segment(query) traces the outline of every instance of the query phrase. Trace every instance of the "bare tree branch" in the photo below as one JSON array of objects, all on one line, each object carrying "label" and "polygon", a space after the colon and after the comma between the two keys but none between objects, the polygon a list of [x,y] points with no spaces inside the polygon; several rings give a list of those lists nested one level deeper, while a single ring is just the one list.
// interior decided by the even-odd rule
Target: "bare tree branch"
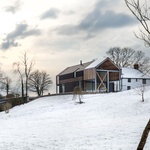
[{"label": "bare tree branch", "polygon": [[145,46],[150,47],[150,32],[149,27],[150,23],[149,25],[150,17],[150,6],[149,8],[146,0],[144,4],[142,4],[141,5],[140,0],[125,0],[126,5],[131,12],[136,18],[140,23],[142,25],[143,29],[139,29],[140,33],[138,36],[136,33],[134,33],[137,38],[144,41],[145,45]]}]

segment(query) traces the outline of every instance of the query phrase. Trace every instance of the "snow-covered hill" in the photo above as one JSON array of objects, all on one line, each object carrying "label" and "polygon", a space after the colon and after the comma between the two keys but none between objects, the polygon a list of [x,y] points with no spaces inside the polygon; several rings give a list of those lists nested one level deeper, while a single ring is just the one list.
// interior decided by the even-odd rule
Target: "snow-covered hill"
[{"label": "snow-covered hill", "polygon": [[[72,99],[72,95],[56,96],[52,96],[38,99],[31,102],[27,104],[15,107],[11,109],[9,114],[6,114],[3,112],[0,113],[0,150],[136,150],[138,144],[141,137],[141,135],[150,116],[150,105],[149,90],[145,95],[145,101],[143,104],[140,100],[141,97],[133,91],[128,91],[124,92],[117,93],[99,94],[95,94],[83,95],[82,100],[86,103],[82,104],[76,104]],[[150,150],[150,136],[145,147],[145,150]]]}]

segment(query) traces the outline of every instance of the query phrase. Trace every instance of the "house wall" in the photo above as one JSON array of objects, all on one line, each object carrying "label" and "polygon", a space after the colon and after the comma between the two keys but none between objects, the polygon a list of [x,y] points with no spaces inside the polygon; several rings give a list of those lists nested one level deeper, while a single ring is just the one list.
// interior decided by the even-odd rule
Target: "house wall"
[{"label": "house wall", "polygon": [[90,80],[95,79],[96,74],[94,73],[96,72],[95,68],[92,68],[84,70],[84,80]]},{"label": "house wall", "polygon": [[109,80],[111,81],[115,81],[119,80],[119,72],[109,72]]},{"label": "house wall", "polygon": [[[122,91],[124,91],[128,90],[129,86],[131,90],[132,89],[137,88],[142,86],[142,83],[143,79],[131,79],[131,82],[128,82],[128,78],[126,79],[122,79]],[[149,86],[150,86],[150,79],[146,79],[146,84],[144,85]]]}]

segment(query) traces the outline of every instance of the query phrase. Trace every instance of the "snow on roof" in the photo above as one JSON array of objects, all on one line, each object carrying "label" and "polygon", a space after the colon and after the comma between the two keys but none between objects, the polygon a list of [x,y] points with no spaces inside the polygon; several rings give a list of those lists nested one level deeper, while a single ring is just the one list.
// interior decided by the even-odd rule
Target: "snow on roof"
[{"label": "snow on roof", "polygon": [[90,65],[85,68],[86,69],[94,68],[100,64],[102,60],[98,59],[95,59]]},{"label": "snow on roof", "polygon": [[[90,65],[85,68],[85,69],[96,68],[97,67],[107,60],[111,61],[114,65],[117,65],[115,64],[114,63],[108,56],[107,58],[103,60],[101,59],[95,59]],[[116,67],[119,69],[117,66]]]},{"label": "snow on roof", "polygon": [[94,60],[90,65],[85,68],[86,69],[95,68],[104,62],[108,59],[110,60],[110,58],[108,56],[107,58],[102,60],[103,59],[99,59],[99,58]]},{"label": "snow on roof", "polygon": [[150,80],[150,77],[146,75],[143,74],[143,73],[136,69],[130,68],[122,68],[122,78],[149,78]]}]

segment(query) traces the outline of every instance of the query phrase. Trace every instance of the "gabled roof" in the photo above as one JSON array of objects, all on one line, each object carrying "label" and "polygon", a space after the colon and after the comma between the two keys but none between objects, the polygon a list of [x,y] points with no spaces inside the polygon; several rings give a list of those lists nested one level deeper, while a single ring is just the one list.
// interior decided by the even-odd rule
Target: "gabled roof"
[{"label": "gabled roof", "polygon": [[128,78],[141,79],[150,79],[150,77],[146,75],[143,74],[143,73],[136,69],[130,68],[122,68],[122,73],[121,77],[124,78]]},{"label": "gabled roof", "polygon": [[99,66],[104,63],[104,62],[109,60],[114,66],[116,66],[117,69],[121,69],[119,67],[115,65],[113,61],[108,57],[107,58],[103,60],[99,59],[98,59],[88,62],[76,65],[69,67],[68,67],[60,73],[57,75],[63,75],[75,72],[82,71],[86,69],[95,68]]},{"label": "gabled roof", "polygon": [[115,63],[108,57],[107,58],[102,61],[103,60],[97,59],[92,62],[94,63],[92,63],[88,66],[84,69],[86,69],[95,68],[101,65],[102,64],[107,60],[109,60],[111,63],[116,66],[117,67],[115,68],[121,69],[117,66],[115,65],[117,64],[113,64]]},{"label": "gabled roof", "polygon": [[57,75],[62,75],[71,73],[75,72],[82,71],[94,61],[89,61],[91,62],[88,62],[76,65],[69,67],[68,67],[60,73]]}]

